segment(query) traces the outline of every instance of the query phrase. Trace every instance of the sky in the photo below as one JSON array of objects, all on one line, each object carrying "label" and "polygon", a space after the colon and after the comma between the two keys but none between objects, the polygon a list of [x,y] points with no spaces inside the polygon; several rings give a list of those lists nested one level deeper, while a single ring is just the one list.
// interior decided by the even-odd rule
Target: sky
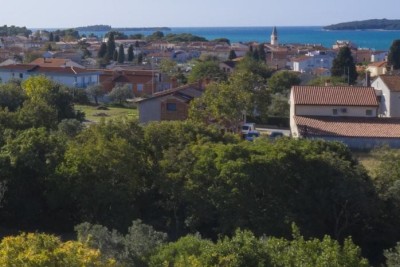
[{"label": "sky", "polygon": [[66,28],[102,24],[109,25],[113,27],[212,27],[235,26],[323,26],[347,21],[371,19],[375,18],[400,19],[399,9],[400,5],[399,0],[381,0],[377,2],[370,0],[257,0],[248,1],[242,0],[83,0],[68,0],[64,1],[50,0],[3,0],[1,6],[0,25],[6,25],[25,26],[29,28]]}]

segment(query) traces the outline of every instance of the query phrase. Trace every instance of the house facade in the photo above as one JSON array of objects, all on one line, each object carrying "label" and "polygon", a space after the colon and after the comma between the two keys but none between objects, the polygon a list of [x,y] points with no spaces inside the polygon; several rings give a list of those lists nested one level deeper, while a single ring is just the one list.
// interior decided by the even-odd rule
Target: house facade
[{"label": "house facade", "polygon": [[156,92],[163,91],[171,88],[176,87],[176,80],[170,79],[164,75],[157,71],[149,70],[129,70],[121,68],[118,68],[113,70],[101,70],[102,72],[100,75],[100,82],[106,91],[111,91],[115,86],[120,85],[127,85],[131,88],[133,92],[135,97],[150,96]]},{"label": "house facade", "polygon": [[291,133],[294,138],[322,139],[330,141],[340,141],[352,148],[365,149],[369,149],[379,145],[387,144],[392,147],[400,147],[400,118],[384,118],[378,117],[380,109],[380,104],[378,95],[373,87],[336,87],[328,86],[324,87],[316,86],[294,86],[291,91],[290,100],[290,121]]},{"label": "house facade", "polygon": [[6,83],[12,79],[16,79],[25,80],[32,76],[43,75],[49,78],[54,81],[69,87],[81,88],[85,88],[88,86],[99,83],[99,77],[100,73],[97,71],[92,71],[84,69],[72,67],[42,67],[37,65],[27,64],[17,64],[13,65],[0,66],[0,76],[1,82]]},{"label": "house facade", "polygon": [[375,77],[381,75],[385,75],[387,71],[387,62],[385,61],[378,61],[380,62],[376,62],[370,63],[365,70],[369,72],[371,77]]},{"label": "house facade", "polygon": [[152,97],[147,98],[136,101],[138,103],[139,117],[139,123],[147,123],[152,121],[175,120],[183,120],[187,119],[188,115],[189,104],[191,100],[202,95],[203,91],[203,86],[199,83],[194,83],[172,89],[166,90],[162,92],[155,93]]},{"label": "house facade", "polygon": [[370,85],[375,88],[377,92],[376,92],[379,97],[380,106],[379,115],[382,117],[396,117],[400,118],[400,76],[392,75],[381,75],[376,78]]}]

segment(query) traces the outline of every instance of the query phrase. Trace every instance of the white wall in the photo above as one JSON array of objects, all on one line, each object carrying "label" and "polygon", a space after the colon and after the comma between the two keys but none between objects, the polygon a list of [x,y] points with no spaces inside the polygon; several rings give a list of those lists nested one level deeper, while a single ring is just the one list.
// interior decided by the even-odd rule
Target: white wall
[{"label": "white wall", "polygon": [[[377,107],[368,107],[362,106],[364,107],[350,106],[326,106],[296,105],[295,110],[295,115],[300,116],[330,116],[351,117],[377,117],[376,110],[377,112]],[[372,116],[367,116],[366,114],[366,110],[372,110]],[[337,109],[337,115],[333,115],[333,109]],[[346,112],[342,112],[342,109],[346,109]]]}]

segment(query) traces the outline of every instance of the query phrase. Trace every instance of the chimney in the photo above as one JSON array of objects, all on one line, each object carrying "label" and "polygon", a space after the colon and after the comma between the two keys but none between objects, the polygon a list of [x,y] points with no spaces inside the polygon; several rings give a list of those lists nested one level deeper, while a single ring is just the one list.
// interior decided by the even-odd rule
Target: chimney
[{"label": "chimney", "polygon": [[365,75],[366,75],[365,79],[365,83],[366,87],[371,87],[371,79],[370,72],[368,71],[366,71]]},{"label": "chimney", "polygon": [[331,86],[330,78],[329,80],[328,78],[325,82],[325,86],[328,87],[326,86]]}]

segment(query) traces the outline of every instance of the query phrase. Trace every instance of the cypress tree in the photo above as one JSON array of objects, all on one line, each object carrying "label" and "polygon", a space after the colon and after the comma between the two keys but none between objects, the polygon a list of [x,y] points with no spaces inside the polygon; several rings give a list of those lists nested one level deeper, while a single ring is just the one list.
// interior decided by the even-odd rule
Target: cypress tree
[{"label": "cypress tree", "polygon": [[393,67],[393,69],[400,69],[400,40],[394,40],[390,48],[388,56],[388,61],[389,65]]},{"label": "cypress tree", "polygon": [[353,84],[356,80],[358,75],[356,71],[356,68],[353,57],[352,57],[350,48],[347,46],[340,48],[339,52],[337,56],[333,61],[331,72],[332,76],[337,77],[345,77],[349,84]]},{"label": "cypress tree", "polygon": [[266,53],[264,49],[264,44],[259,44],[258,49],[259,59],[264,62],[266,61]]},{"label": "cypress tree", "polygon": [[113,32],[110,32],[108,37],[107,46],[107,57],[108,59],[112,59],[114,55],[115,50],[116,52],[116,47],[115,43],[114,34]]},{"label": "cypress tree", "polygon": [[143,60],[143,56],[141,52],[138,56],[137,60],[138,64],[141,64]]},{"label": "cypress tree", "polygon": [[54,36],[52,32],[50,32],[49,37],[49,42],[54,42]]},{"label": "cypress tree", "polygon": [[259,61],[260,59],[258,48],[257,48],[255,49],[254,50],[252,56],[256,61]]},{"label": "cypress tree", "polygon": [[125,59],[125,55],[124,48],[122,44],[120,44],[118,52],[118,56],[117,59],[118,63],[122,64],[123,62],[124,64]]},{"label": "cypress tree", "polygon": [[115,61],[119,60],[118,59],[118,51],[116,50],[114,50],[113,59]]},{"label": "cypress tree", "polygon": [[134,57],[133,49],[133,45],[130,45],[128,49],[128,61],[131,62],[133,61]]},{"label": "cypress tree", "polygon": [[102,58],[106,56],[105,55],[107,54],[107,47],[106,43],[103,42],[101,45],[97,55],[98,58]]}]

